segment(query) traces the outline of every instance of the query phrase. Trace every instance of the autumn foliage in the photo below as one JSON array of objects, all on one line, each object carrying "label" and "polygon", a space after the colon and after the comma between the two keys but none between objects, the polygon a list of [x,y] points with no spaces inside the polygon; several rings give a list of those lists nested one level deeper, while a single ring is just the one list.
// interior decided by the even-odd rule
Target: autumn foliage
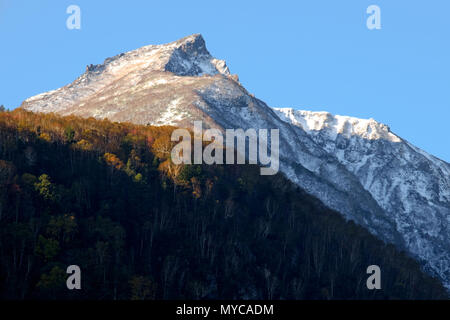
[{"label": "autumn foliage", "polygon": [[[0,112],[0,299],[239,299],[414,299],[447,298],[446,292],[438,281],[424,274],[416,262],[390,245],[381,242],[364,229],[344,219],[292,184],[280,174],[261,177],[257,166],[243,165],[208,166],[204,165],[174,166],[170,160],[172,127],[139,126],[131,124],[27,112],[19,109],[11,112]],[[365,285],[367,265],[378,264],[383,271],[382,291],[368,291]],[[67,265],[79,265],[82,271],[82,290],[68,291],[65,285]]]}]

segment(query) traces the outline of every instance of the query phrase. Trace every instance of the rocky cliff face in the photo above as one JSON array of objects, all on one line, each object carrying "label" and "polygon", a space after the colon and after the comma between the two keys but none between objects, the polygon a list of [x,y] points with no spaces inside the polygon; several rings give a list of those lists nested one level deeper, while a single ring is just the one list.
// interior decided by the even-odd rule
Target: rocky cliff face
[{"label": "rocky cliff face", "polygon": [[324,150],[333,157],[358,179],[363,188],[369,192],[389,217],[395,221],[396,229],[403,239],[408,250],[424,263],[429,271],[445,280],[448,288],[450,276],[450,170],[449,164],[426,153],[391,132],[387,126],[374,121],[341,116],[334,116],[325,112],[313,112],[288,109],[276,109],[277,113],[284,121],[302,129]]},{"label": "rocky cliff face", "polygon": [[450,289],[450,165],[425,153],[394,134],[387,127],[372,120],[364,120],[321,113],[283,109],[273,109],[249,93],[230,72],[224,61],[213,58],[207,50],[202,35],[193,35],[175,42],[163,45],[148,46],[107,59],[103,64],[89,67],[86,72],[72,83],[62,88],[27,99],[21,107],[36,112],[54,112],[64,115],[72,114],[85,117],[108,118],[115,121],[127,121],[141,124],[191,126],[193,120],[203,120],[206,125],[220,128],[267,129],[278,128],[280,132],[280,170],[291,180],[307,191],[320,199],[328,206],[369,229],[373,234],[406,250],[424,263],[426,270],[442,279],[445,285]]}]

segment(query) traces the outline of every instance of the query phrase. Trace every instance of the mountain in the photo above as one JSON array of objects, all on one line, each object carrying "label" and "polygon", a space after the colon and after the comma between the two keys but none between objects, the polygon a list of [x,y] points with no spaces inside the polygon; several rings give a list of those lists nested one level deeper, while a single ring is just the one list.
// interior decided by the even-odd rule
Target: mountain
[{"label": "mountain", "polygon": [[211,56],[201,35],[195,34],[168,44],[148,46],[106,59],[103,64],[87,66],[86,72],[73,82],[59,89],[38,95],[23,101],[22,108],[30,111],[87,117],[140,124],[161,125],[174,125],[191,128],[193,120],[203,120],[207,126],[223,129],[231,128],[280,129],[280,169],[290,180],[321,200],[324,204],[368,229],[371,233],[409,253],[422,262],[428,272],[439,277],[446,287],[450,289],[450,165],[418,149],[391,132],[388,127],[373,120],[364,120],[321,113],[272,108],[253,96],[241,85],[237,76],[231,74],[225,62]]},{"label": "mountain", "polygon": [[336,158],[346,169],[357,177],[364,189],[368,191],[387,214],[395,220],[397,231],[402,235],[408,250],[425,263],[430,272],[437,274],[449,284],[450,274],[450,164],[428,154],[391,132],[389,127],[372,119],[366,120],[342,116],[334,116],[326,112],[313,112],[281,108],[276,110],[280,118],[305,132],[321,147]]},{"label": "mountain", "polygon": [[234,84],[235,90],[239,90],[239,85],[233,81],[236,77],[231,76],[225,62],[212,57],[207,50],[203,38],[199,35],[193,35],[166,45],[151,45],[106,59],[102,65],[87,65],[85,73],[72,83],[62,88],[27,99],[23,104],[24,108],[32,111],[45,112],[54,112],[64,115],[70,114],[88,117],[105,118],[115,121],[127,121],[140,124],[173,124],[196,118],[202,113],[195,103],[202,98],[200,92],[215,85],[222,87],[222,82],[229,82]]}]

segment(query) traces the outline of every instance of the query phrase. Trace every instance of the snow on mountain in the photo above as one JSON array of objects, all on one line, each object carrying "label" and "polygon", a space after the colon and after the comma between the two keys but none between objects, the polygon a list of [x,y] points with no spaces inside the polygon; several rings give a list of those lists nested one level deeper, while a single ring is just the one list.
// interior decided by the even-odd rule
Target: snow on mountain
[{"label": "snow on mountain", "polygon": [[288,121],[295,125],[299,126],[309,133],[313,131],[326,131],[330,136],[330,140],[336,140],[337,136],[341,135],[346,138],[350,138],[355,135],[370,140],[383,139],[394,142],[400,142],[400,138],[390,132],[389,128],[385,125],[379,123],[372,119],[368,119],[368,120],[345,116],[336,115],[334,116],[327,112],[315,112],[300,110],[296,110],[289,108],[275,108],[273,109],[280,112],[279,116],[284,120],[288,119]]},{"label": "snow on mountain", "polygon": [[[128,116],[127,121],[135,121],[140,120],[150,122],[163,114],[147,113],[148,104],[144,101],[149,101],[162,90],[162,95],[167,95],[168,91],[173,91],[163,102],[161,108],[165,109],[167,104],[173,104],[177,101],[182,104],[187,104],[176,97],[176,91],[189,84],[188,78],[192,78],[196,86],[201,86],[201,76],[209,76],[216,75],[231,76],[225,61],[216,59],[207,51],[203,36],[196,34],[165,45],[150,45],[106,59],[102,65],[87,65],[85,73],[72,83],[61,88],[29,98],[23,102],[22,107],[32,111],[47,112],[56,112],[63,114],[87,115],[102,118],[108,118],[112,120],[123,121],[124,117]],[[129,110],[134,107],[134,101],[137,101],[138,109],[133,114],[129,114]],[[138,108],[144,107],[143,114]]]},{"label": "snow on mountain", "polygon": [[346,217],[362,225],[380,238],[410,252],[413,256],[422,261],[427,271],[440,277],[445,285],[450,289],[450,165],[418,149],[391,132],[388,127],[375,121],[332,115],[325,112],[312,112],[289,109],[273,109],[246,91],[235,75],[231,75],[226,63],[211,56],[201,35],[193,35],[168,44],[148,46],[107,59],[102,65],[88,66],[86,72],[73,82],[61,88],[27,99],[21,107],[38,112],[54,112],[64,115],[72,114],[85,117],[108,118],[114,121],[128,121],[140,124],[191,126],[194,120],[203,120],[205,125],[222,129],[231,128],[280,129],[280,170],[290,179],[308,192],[322,200],[325,205],[340,212]]},{"label": "snow on mountain", "polygon": [[275,109],[281,119],[302,129],[321,147],[329,154],[334,156],[346,169],[357,177],[362,186],[369,192],[390,217],[394,218],[397,230],[402,236],[408,250],[421,260],[431,272],[446,280],[447,288],[450,274],[450,164],[436,158],[419,149],[392,133],[388,127],[373,120],[364,120],[350,117],[334,116],[325,112],[315,112],[287,109]]}]

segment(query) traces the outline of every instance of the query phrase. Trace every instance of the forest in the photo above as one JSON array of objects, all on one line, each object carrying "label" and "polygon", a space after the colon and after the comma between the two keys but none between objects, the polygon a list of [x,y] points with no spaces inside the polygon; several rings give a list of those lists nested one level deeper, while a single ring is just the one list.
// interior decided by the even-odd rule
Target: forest
[{"label": "forest", "polygon": [[[416,261],[393,246],[380,241],[366,230],[324,206],[321,202],[291,183],[280,173],[273,176],[261,176],[257,165],[174,165],[170,159],[172,127],[141,126],[91,118],[63,117],[52,114],[37,114],[18,109],[12,111],[0,110],[0,300],[38,299],[79,300],[211,299],[448,299],[447,293],[439,281],[424,273]],[[367,290],[367,267],[374,264],[381,267],[382,290]],[[81,290],[68,290],[66,267],[77,264],[81,269]]]}]

